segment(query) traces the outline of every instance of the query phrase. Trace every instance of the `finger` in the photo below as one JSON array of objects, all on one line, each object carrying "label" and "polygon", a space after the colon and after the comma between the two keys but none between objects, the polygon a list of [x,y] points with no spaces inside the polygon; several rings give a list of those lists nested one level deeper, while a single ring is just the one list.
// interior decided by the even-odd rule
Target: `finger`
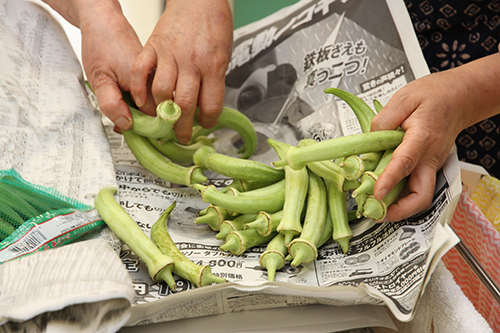
[{"label": "finger", "polygon": [[155,67],[157,63],[157,56],[153,49],[148,47],[144,47],[142,51],[136,59],[132,65],[131,70],[130,86],[130,90],[135,102],[139,108],[144,107],[148,101],[148,82],[153,73]]},{"label": "finger", "polygon": [[412,173],[408,181],[407,187],[409,194],[401,198],[396,202],[389,206],[385,220],[390,221],[399,221],[416,214],[430,207],[432,200],[435,187],[436,175],[436,170],[431,166],[419,165]]},{"label": "finger", "polygon": [[397,129],[409,116],[416,109],[418,105],[415,101],[415,99],[409,98],[408,94],[412,89],[406,86],[397,91],[391,98],[389,101],[376,116],[372,119],[371,126],[371,131],[390,130]]},{"label": "finger", "polygon": [[426,150],[426,135],[420,131],[411,128],[406,131],[405,136],[401,144],[395,149],[390,161],[376,181],[374,188],[374,196],[379,200],[383,199],[388,192],[400,181],[404,178],[410,175],[422,157]]},{"label": "finger", "polygon": [[107,117],[121,130],[126,131],[132,129],[132,117],[128,106],[123,99],[120,88],[118,87],[116,83],[110,80],[106,80],[104,83],[96,84],[93,89],[101,112]]},{"label": "finger", "polygon": [[177,138],[180,143],[187,143],[190,139],[192,134],[193,120],[194,115],[197,104],[200,85],[200,80],[199,76],[190,74],[179,75],[179,76],[175,92],[174,101],[178,104],[181,109],[181,115],[175,124],[174,128]]},{"label": "finger", "polygon": [[211,128],[215,126],[222,111],[224,103],[225,85],[224,77],[216,78],[211,77],[209,78],[204,78],[201,85],[199,100],[200,113],[198,117],[198,123],[204,128]]},{"label": "finger", "polygon": [[174,91],[176,86],[179,73],[177,65],[175,61],[166,55],[164,55],[159,64],[154,76],[151,89],[154,100],[157,105],[164,101],[168,100],[172,100],[174,96]]}]

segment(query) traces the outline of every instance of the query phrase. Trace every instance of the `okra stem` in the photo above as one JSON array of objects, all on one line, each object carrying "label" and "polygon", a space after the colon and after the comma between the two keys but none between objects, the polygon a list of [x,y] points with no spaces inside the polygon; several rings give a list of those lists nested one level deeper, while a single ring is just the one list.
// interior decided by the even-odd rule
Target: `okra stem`
[{"label": "okra stem", "polygon": [[276,232],[271,234],[267,236],[262,236],[258,234],[256,230],[252,229],[248,229],[246,230],[239,230],[228,233],[226,237],[226,242],[220,246],[220,251],[227,251],[235,255],[239,255],[252,247],[264,244],[270,241],[276,234]]},{"label": "okra stem", "polygon": [[200,167],[196,166],[187,167],[181,166],[171,161],[164,156],[157,150],[155,149],[147,138],[139,135],[131,131],[123,131],[122,133],[128,146],[141,165],[161,179],[177,184],[188,186],[194,183],[202,183],[207,181],[207,177],[203,173]]},{"label": "okra stem", "polygon": [[148,268],[149,274],[154,281],[164,280],[172,291],[176,291],[176,284],[171,274],[174,266],[174,259],[162,253],[154,243],[153,243],[119,203],[115,200],[114,196],[117,192],[117,188],[101,188],[94,200],[94,206],[102,218],[112,231],[135,253],[142,259]]},{"label": "okra stem", "polygon": [[238,216],[233,220],[226,220],[222,222],[220,226],[219,231],[215,236],[216,238],[221,240],[226,238],[227,234],[233,231],[242,230],[244,229],[244,225],[248,222],[252,221],[256,218],[257,214],[244,214]]},{"label": "okra stem", "polygon": [[194,263],[185,256],[178,248],[172,239],[168,231],[167,225],[169,217],[176,205],[176,202],[175,202],[167,208],[153,225],[151,229],[151,239],[153,242],[163,254],[173,258],[175,265],[172,272],[185,279],[191,282],[197,287],[201,287],[215,283],[222,283],[227,281],[212,274],[210,266],[206,265],[201,266]]},{"label": "okra stem", "polygon": [[259,212],[254,220],[250,221],[244,225],[244,229],[256,229],[259,234],[263,236],[268,236],[271,232],[275,232],[283,216],[283,210],[279,210],[279,211],[271,214],[263,211]]},{"label": "okra stem", "polygon": [[206,224],[214,231],[218,231],[222,222],[228,218],[229,214],[227,210],[221,207],[216,206],[211,204],[207,208],[206,212],[202,215],[197,216],[194,220],[194,224]]},{"label": "okra stem", "polygon": [[140,111],[129,105],[129,107],[133,121],[132,131],[139,135],[146,137],[158,139],[164,137],[168,134],[173,131],[173,126],[179,118],[181,114],[181,109],[176,103],[171,100],[167,100],[158,104],[156,110],[156,116],[151,116]]},{"label": "okra stem", "polygon": [[368,196],[364,204],[363,209],[363,215],[366,217],[371,218],[375,220],[383,220],[387,213],[387,209],[391,204],[395,202],[403,190],[406,184],[407,178],[403,178],[400,182],[398,182],[388,194],[380,201],[376,199],[372,196]]}]

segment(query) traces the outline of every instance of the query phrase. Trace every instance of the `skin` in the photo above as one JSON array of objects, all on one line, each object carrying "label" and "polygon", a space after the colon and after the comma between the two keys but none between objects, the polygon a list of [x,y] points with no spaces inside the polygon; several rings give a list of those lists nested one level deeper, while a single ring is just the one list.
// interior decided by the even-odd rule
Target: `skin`
[{"label": "skin", "polygon": [[101,111],[116,125],[115,130],[129,130],[132,125],[132,118],[128,106],[122,99],[121,91],[130,91],[141,111],[154,116],[156,105],[164,100],[173,98],[175,90],[174,101],[181,106],[183,113],[174,129],[180,143],[186,143],[191,136],[195,107],[200,106],[199,124],[206,128],[214,127],[222,110],[225,90],[224,77],[230,58],[232,48],[233,30],[231,11],[227,0],[169,0],[163,13],[149,39],[143,47],[135,31],[123,14],[118,0],[42,0],[82,31],[82,60],[85,74],[96,96]]},{"label": "skin", "polygon": [[380,200],[404,177],[409,176],[407,186],[398,201],[389,207],[385,221],[400,221],[431,206],[437,172],[444,164],[460,132],[468,127],[492,116],[500,113],[500,94],[498,94],[498,79],[500,75],[500,55],[496,53],[446,71],[431,74],[411,82],[396,92],[384,108],[376,115],[371,124],[371,131],[392,130],[400,127],[406,132],[403,141],[395,151],[391,160],[376,182],[373,195]]},{"label": "skin", "polygon": [[230,7],[227,0],[168,0],[165,10],[142,51],[132,65],[131,74],[131,92],[138,107],[144,107],[148,94],[148,82],[152,79],[151,93],[156,104],[167,99],[173,99],[182,108],[182,114],[174,127],[178,141],[186,144],[191,138],[194,112],[198,105],[200,109],[198,121],[203,128],[210,128],[216,125],[218,117],[222,111],[225,91],[225,75],[231,54],[233,35],[233,25]]}]

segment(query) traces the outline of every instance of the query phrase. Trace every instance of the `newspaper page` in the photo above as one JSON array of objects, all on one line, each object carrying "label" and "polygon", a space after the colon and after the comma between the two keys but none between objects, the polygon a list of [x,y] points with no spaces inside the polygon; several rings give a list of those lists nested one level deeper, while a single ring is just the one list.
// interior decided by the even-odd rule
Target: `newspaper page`
[{"label": "newspaper page", "polygon": [[[124,246],[121,257],[132,278],[137,297],[128,326],[140,325],[210,315],[256,309],[285,307],[308,304],[351,305],[362,304],[387,306],[398,320],[407,321],[413,317],[415,308],[436,263],[456,242],[447,226],[461,190],[456,154],[452,153],[443,169],[439,172],[433,205],[417,216],[399,222],[378,224],[369,219],[360,219],[351,224],[354,235],[348,254],[343,254],[337,242],[330,242],[320,248],[318,257],[314,262],[294,267],[287,265],[277,272],[275,282],[268,282],[267,273],[259,264],[258,258],[266,246],[256,246],[239,257],[219,250],[223,242],[215,238],[216,233],[207,226],[193,223],[196,213],[207,206],[193,189],[170,184],[154,176],[140,165],[131,153],[121,136],[112,131],[112,126],[108,123],[107,132],[114,157],[120,203],[148,236],[152,225],[174,200],[178,204],[170,217],[168,229],[177,245],[187,257],[197,264],[210,266],[215,275],[228,279],[229,283],[195,289],[188,281],[178,278],[176,294],[164,284],[151,282],[144,265],[135,254]],[[266,163],[277,161],[276,153],[265,142],[269,138],[295,145],[301,138],[313,138],[319,141],[361,132],[355,116],[345,103],[323,92],[327,87],[337,87],[362,97],[370,105],[375,98],[384,105],[397,89],[428,72],[403,1],[330,1],[308,0],[286,8],[266,18],[235,31],[234,49],[226,80],[226,106],[240,110],[252,120],[259,138],[259,145],[252,159]],[[229,130],[215,132],[217,151],[234,157],[241,143],[237,134]],[[229,184],[231,180],[213,173],[208,175],[210,183],[220,188]]]}]

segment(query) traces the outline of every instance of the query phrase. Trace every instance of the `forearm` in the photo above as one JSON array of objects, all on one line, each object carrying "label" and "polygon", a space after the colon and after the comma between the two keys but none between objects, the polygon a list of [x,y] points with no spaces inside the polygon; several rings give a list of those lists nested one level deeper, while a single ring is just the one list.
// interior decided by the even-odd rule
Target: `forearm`
[{"label": "forearm", "polygon": [[481,58],[451,70],[450,73],[455,73],[457,82],[462,82],[463,90],[459,93],[463,94],[461,99],[463,112],[462,111],[463,121],[461,127],[464,129],[492,116],[500,113],[500,95],[498,92],[498,87],[500,83],[500,55],[497,53],[492,55]]},{"label": "forearm", "polygon": [[115,12],[121,14],[121,7],[118,0],[41,0],[44,2],[57,12],[70,23],[76,27],[81,28],[81,20],[93,16],[99,8],[108,11]]}]

